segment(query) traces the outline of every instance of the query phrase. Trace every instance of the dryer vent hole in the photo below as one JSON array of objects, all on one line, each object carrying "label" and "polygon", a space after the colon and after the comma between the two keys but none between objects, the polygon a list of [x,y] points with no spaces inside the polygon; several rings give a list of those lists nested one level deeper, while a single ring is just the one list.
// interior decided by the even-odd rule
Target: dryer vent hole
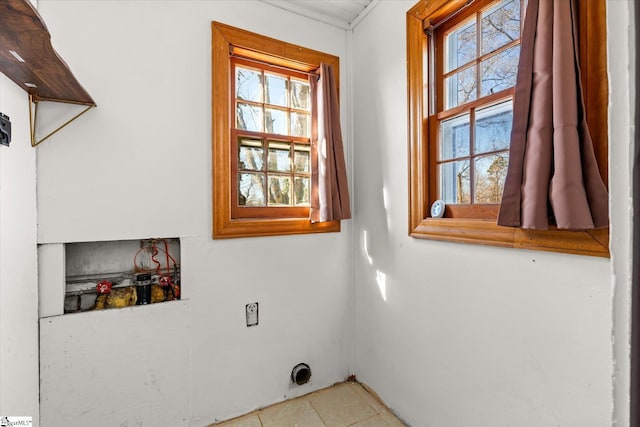
[{"label": "dryer vent hole", "polygon": [[298,385],[302,385],[308,382],[311,376],[311,371],[308,365],[304,363],[300,363],[294,367],[292,371],[291,376],[292,381]]}]

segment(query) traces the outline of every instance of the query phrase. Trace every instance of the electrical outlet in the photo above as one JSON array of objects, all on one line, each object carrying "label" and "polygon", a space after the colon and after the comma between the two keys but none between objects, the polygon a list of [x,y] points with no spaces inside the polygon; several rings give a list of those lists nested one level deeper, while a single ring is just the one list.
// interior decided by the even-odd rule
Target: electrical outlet
[{"label": "electrical outlet", "polygon": [[258,302],[254,302],[256,303],[250,303],[245,305],[246,311],[246,321],[247,327],[254,326],[258,325]]},{"label": "electrical outlet", "polygon": [[11,124],[9,116],[4,114],[0,113],[0,144],[2,145],[9,146],[11,139]]}]

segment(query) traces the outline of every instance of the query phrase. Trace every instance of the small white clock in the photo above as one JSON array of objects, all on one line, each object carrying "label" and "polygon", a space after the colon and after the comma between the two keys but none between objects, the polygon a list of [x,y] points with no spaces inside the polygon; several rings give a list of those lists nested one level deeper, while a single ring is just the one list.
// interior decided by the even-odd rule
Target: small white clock
[{"label": "small white clock", "polygon": [[430,212],[431,213],[431,217],[436,218],[442,218],[444,214],[445,210],[445,202],[442,200],[437,200],[432,204]]}]

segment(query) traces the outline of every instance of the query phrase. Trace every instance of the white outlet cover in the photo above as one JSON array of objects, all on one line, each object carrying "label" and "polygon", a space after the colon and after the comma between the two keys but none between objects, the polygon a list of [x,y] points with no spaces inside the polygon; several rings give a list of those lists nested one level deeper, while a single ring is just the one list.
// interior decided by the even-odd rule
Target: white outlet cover
[{"label": "white outlet cover", "polygon": [[254,302],[256,303],[252,303],[246,304],[246,321],[247,327],[254,326],[258,325],[258,302]]}]

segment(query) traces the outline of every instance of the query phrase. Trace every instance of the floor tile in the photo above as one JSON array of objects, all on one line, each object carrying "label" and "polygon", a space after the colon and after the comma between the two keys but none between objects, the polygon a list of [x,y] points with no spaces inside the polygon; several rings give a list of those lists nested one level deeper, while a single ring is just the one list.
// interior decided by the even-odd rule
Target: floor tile
[{"label": "floor tile", "polygon": [[405,424],[400,421],[388,408],[380,399],[378,395],[372,390],[358,383],[352,383],[353,388],[359,396],[376,410],[388,424],[394,427],[405,427]]},{"label": "floor tile", "polygon": [[308,396],[308,400],[321,417],[327,427],[346,427],[371,417],[377,414],[376,410],[359,396],[349,383],[343,383],[317,392]]},{"label": "floor tile", "polygon": [[380,399],[374,391],[356,382],[346,382],[297,398],[255,411],[239,418],[216,424],[216,427],[382,427],[406,427],[388,408]]},{"label": "floor tile", "polygon": [[358,383],[348,383],[360,398],[361,398],[371,406],[379,413],[387,411],[387,408],[375,394],[375,392],[369,390],[364,386]]},{"label": "floor tile", "polygon": [[406,425],[392,413],[391,412],[387,410],[387,411],[381,413],[382,418],[392,427],[406,427]]},{"label": "floor tile", "polygon": [[381,415],[376,415],[376,416],[368,418],[364,420],[352,425],[351,427],[392,427]]},{"label": "floor tile", "polygon": [[263,409],[258,414],[263,427],[325,427],[322,420],[314,410],[309,401],[303,398],[299,398]]},{"label": "floor tile", "polygon": [[217,424],[216,426],[221,427],[263,427],[257,415],[248,415],[228,421],[221,424]]}]

